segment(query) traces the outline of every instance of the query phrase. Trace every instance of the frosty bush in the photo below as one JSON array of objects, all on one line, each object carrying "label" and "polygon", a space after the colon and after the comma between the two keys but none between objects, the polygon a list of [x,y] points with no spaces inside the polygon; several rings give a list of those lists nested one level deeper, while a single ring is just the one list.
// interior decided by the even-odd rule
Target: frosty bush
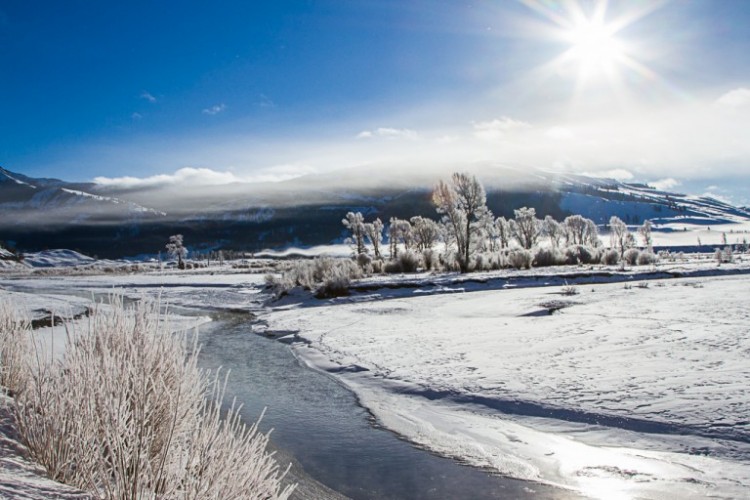
[{"label": "frosty bush", "polygon": [[426,249],[422,251],[422,259],[426,270],[431,270],[435,269],[438,264],[437,254],[434,250],[430,249]]},{"label": "frosty bush", "polygon": [[616,265],[620,259],[620,255],[618,251],[613,249],[603,251],[601,258],[601,263],[605,265]]},{"label": "frosty bush", "polygon": [[561,265],[566,263],[565,255],[558,249],[554,247],[550,248],[542,247],[536,250],[533,261],[533,265],[536,267],[543,267]]},{"label": "frosty bush", "polygon": [[659,258],[652,252],[644,251],[639,254],[637,261],[637,265],[649,265],[656,264]]},{"label": "frosty bush", "polygon": [[530,270],[532,263],[533,256],[530,251],[525,249],[513,249],[509,251],[507,257],[508,261],[508,265],[514,268],[519,269],[525,268]]},{"label": "frosty bush", "polygon": [[406,250],[398,254],[397,258],[385,264],[384,269],[385,273],[413,273],[417,271],[421,265],[421,259],[419,254],[410,250]]},{"label": "frosty bush", "polygon": [[599,249],[584,245],[571,245],[564,250],[566,263],[570,265],[583,264],[594,264],[599,262],[601,257]]},{"label": "frosty bush", "polygon": [[21,389],[23,381],[23,370],[30,354],[28,342],[30,322],[6,301],[0,301],[0,388],[8,391],[11,395]]},{"label": "frosty bush", "polygon": [[362,270],[367,274],[372,274],[372,259],[367,253],[362,253],[357,256],[357,263]]},{"label": "frosty bush", "polygon": [[277,297],[283,296],[297,286],[309,291],[315,290],[318,297],[334,297],[348,294],[348,288],[352,279],[358,279],[364,276],[363,269],[351,259],[316,258],[312,260],[302,260],[294,261],[287,269],[282,272],[281,276],[271,275],[266,275],[266,283],[275,293]]},{"label": "frosty bush", "polygon": [[38,359],[26,373],[16,393],[15,412],[19,433],[31,454],[47,471],[52,478],[91,492],[98,498],[117,499],[158,499],[288,498],[293,487],[281,488],[284,473],[267,450],[268,436],[258,432],[257,424],[247,428],[242,422],[235,404],[221,419],[224,387],[220,380],[197,368],[197,346],[182,335],[171,335],[155,304],[140,304],[128,309],[116,298],[111,309],[96,308],[84,330],[69,338],[63,359],[54,362]]},{"label": "frosty bush", "polygon": [[630,265],[636,265],[638,261],[640,255],[640,251],[635,248],[630,248],[624,251],[623,257],[623,261]]}]

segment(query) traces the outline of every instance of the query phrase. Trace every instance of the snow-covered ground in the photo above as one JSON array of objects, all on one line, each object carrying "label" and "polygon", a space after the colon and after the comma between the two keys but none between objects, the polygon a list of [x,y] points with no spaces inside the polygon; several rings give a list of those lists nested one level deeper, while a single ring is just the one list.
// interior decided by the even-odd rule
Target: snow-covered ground
[{"label": "snow-covered ground", "polygon": [[750,368],[747,364],[750,346],[746,292],[750,286],[750,275],[663,280],[636,285],[610,284],[578,285],[576,295],[564,295],[562,287],[526,288],[431,296],[363,297],[280,308],[265,318],[272,330],[297,333],[308,345],[297,345],[296,352],[311,365],[334,373],[358,394],[362,402],[387,427],[425,447],[510,476],[562,485],[598,498],[678,498],[711,496],[739,498],[750,494]]},{"label": "snow-covered ground", "polygon": [[[269,304],[258,327],[305,341],[292,345],[297,355],[315,368],[326,370],[347,384],[385,427],[430,450],[514,477],[560,485],[596,498],[743,498],[750,492],[750,405],[750,333],[746,297],[750,281],[750,265],[742,259],[719,266],[707,256],[691,261],[680,260],[619,272],[616,266],[570,267],[462,275],[422,275],[379,277],[364,280],[350,297],[320,302],[300,293]],[[0,277],[0,300],[12,294],[31,310],[60,310],[84,305],[92,293],[110,293],[114,287],[133,298],[160,295],[163,302],[180,306],[261,312],[263,276],[221,268],[186,272],[159,272],[125,275],[45,276],[22,275]],[[563,295],[566,280],[578,293]]]}]

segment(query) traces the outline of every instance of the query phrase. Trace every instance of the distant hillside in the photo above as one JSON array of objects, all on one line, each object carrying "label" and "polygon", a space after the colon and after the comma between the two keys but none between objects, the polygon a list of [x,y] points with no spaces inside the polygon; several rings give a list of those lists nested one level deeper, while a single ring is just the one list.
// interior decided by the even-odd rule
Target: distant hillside
[{"label": "distant hillside", "polygon": [[535,207],[539,216],[551,215],[559,220],[576,212],[604,225],[613,214],[634,225],[650,219],[657,224],[675,223],[716,225],[750,220],[749,211],[709,198],[662,191],[640,184],[628,184],[613,180],[547,172],[536,169],[489,165],[472,165],[465,169],[445,168],[402,175],[386,169],[362,169],[303,177],[279,183],[189,187],[166,186],[143,189],[119,189],[91,184],[75,184],[53,179],[34,179],[0,168],[0,238],[23,251],[35,251],[51,248],[72,248],[88,254],[111,258],[162,251],[169,235],[182,232],[190,249],[197,250],[224,248],[254,251],[259,249],[324,244],[342,240],[345,234],[341,221],[347,211],[361,211],[369,220],[378,217],[386,223],[392,217],[407,218],[417,214],[438,218],[430,201],[432,187],[439,178],[447,178],[452,170],[473,171],[487,187],[489,208],[498,216],[512,217],[514,209],[524,206]]}]

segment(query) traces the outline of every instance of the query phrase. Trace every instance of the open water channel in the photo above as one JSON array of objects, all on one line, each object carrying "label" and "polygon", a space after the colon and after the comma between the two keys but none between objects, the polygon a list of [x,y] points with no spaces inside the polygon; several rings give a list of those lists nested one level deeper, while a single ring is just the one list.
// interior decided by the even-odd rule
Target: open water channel
[{"label": "open water channel", "polygon": [[329,375],[308,368],[295,358],[288,345],[253,333],[247,316],[224,314],[211,324],[201,327],[201,365],[213,369],[220,366],[231,371],[226,393],[243,404],[243,418],[251,423],[267,408],[261,427],[264,431],[273,428],[272,441],[283,464],[293,462],[290,478],[300,484],[296,498],[337,498],[328,488],[353,499],[457,499],[578,498],[574,493],[543,485],[496,476],[419,449],[378,425],[350,391]]}]

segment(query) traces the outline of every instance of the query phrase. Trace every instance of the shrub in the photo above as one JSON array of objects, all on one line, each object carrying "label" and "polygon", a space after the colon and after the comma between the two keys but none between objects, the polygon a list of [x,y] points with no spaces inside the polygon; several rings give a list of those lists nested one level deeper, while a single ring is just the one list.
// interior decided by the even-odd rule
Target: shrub
[{"label": "shrub", "polygon": [[556,248],[539,247],[536,251],[533,261],[533,265],[536,267],[545,267],[566,264],[566,257]]},{"label": "shrub", "polygon": [[656,264],[658,260],[657,255],[652,252],[644,251],[639,254],[637,261],[637,265],[649,265]]},{"label": "shrub", "polygon": [[401,251],[396,258],[386,263],[384,267],[384,272],[389,273],[414,273],[419,269],[421,262],[420,255],[410,250]]},{"label": "shrub", "polygon": [[288,498],[294,487],[281,488],[284,473],[267,450],[268,436],[258,432],[257,423],[248,429],[241,421],[238,407],[233,404],[222,420],[224,387],[219,378],[197,368],[198,347],[183,335],[173,335],[166,327],[166,318],[159,316],[158,305],[140,303],[128,309],[115,297],[111,309],[95,308],[86,329],[70,336],[62,359],[54,362],[37,357],[36,366],[26,372],[16,394],[15,414],[20,436],[33,456],[47,471],[51,478],[87,490],[96,496],[111,499],[164,498],[218,499],[223,498]]},{"label": "shrub", "polygon": [[601,257],[601,263],[605,265],[615,265],[619,262],[620,258],[618,251],[613,249],[608,250],[604,251]]},{"label": "shrub", "polygon": [[585,264],[591,264],[598,263],[601,257],[600,252],[597,248],[584,245],[572,245],[564,249],[566,263],[570,265]]},{"label": "shrub", "polygon": [[282,272],[281,276],[271,275],[266,276],[266,284],[273,290],[277,297],[283,296],[297,286],[309,291],[315,290],[320,296],[336,296],[345,295],[341,290],[348,287],[352,279],[358,279],[364,276],[363,271],[357,263],[350,259],[317,258],[313,260],[302,260],[294,261],[287,269]]},{"label": "shrub", "polygon": [[456,272],[461,271],[461,267],[459,259],[459,255],[453,250],[445,250],[447,251],[439,256],[439,261],[444,271],[449,272]]},{"label": "shrub", "polygon": [[624,251],[623,259],[627,264],[632,265],[636,265],[638,261],[640,255],[640,251],[635,248],[631,248]]},{"label": "shrub", "polygon": [[424,263],[425,270],[431,270],[435,269],[438,264],[437,254],[434,250],[430,249],[425,249],[422,253],[422,259]]},{"label": "shrub", "polygon": [[513,249],[509,251],[507,256],[509,265],[514,268],[519,269],[525,268],[530,270],[532,263],[532,255],[530,251],[525,249]]},{"label": "shrub", "polygon": [[24,376],[23,370],[30,354],[28,346],[30,322],[6,301],[1,301],[0,306],[0,386],[6,390],[12,395],[21,388]]},{"label": "shrub", "polygon": [[360,253],[357,257],[357,263],[363,271],[367,272],[367,271],[372,269],[372,258],[368,254],[364,253]]}]

